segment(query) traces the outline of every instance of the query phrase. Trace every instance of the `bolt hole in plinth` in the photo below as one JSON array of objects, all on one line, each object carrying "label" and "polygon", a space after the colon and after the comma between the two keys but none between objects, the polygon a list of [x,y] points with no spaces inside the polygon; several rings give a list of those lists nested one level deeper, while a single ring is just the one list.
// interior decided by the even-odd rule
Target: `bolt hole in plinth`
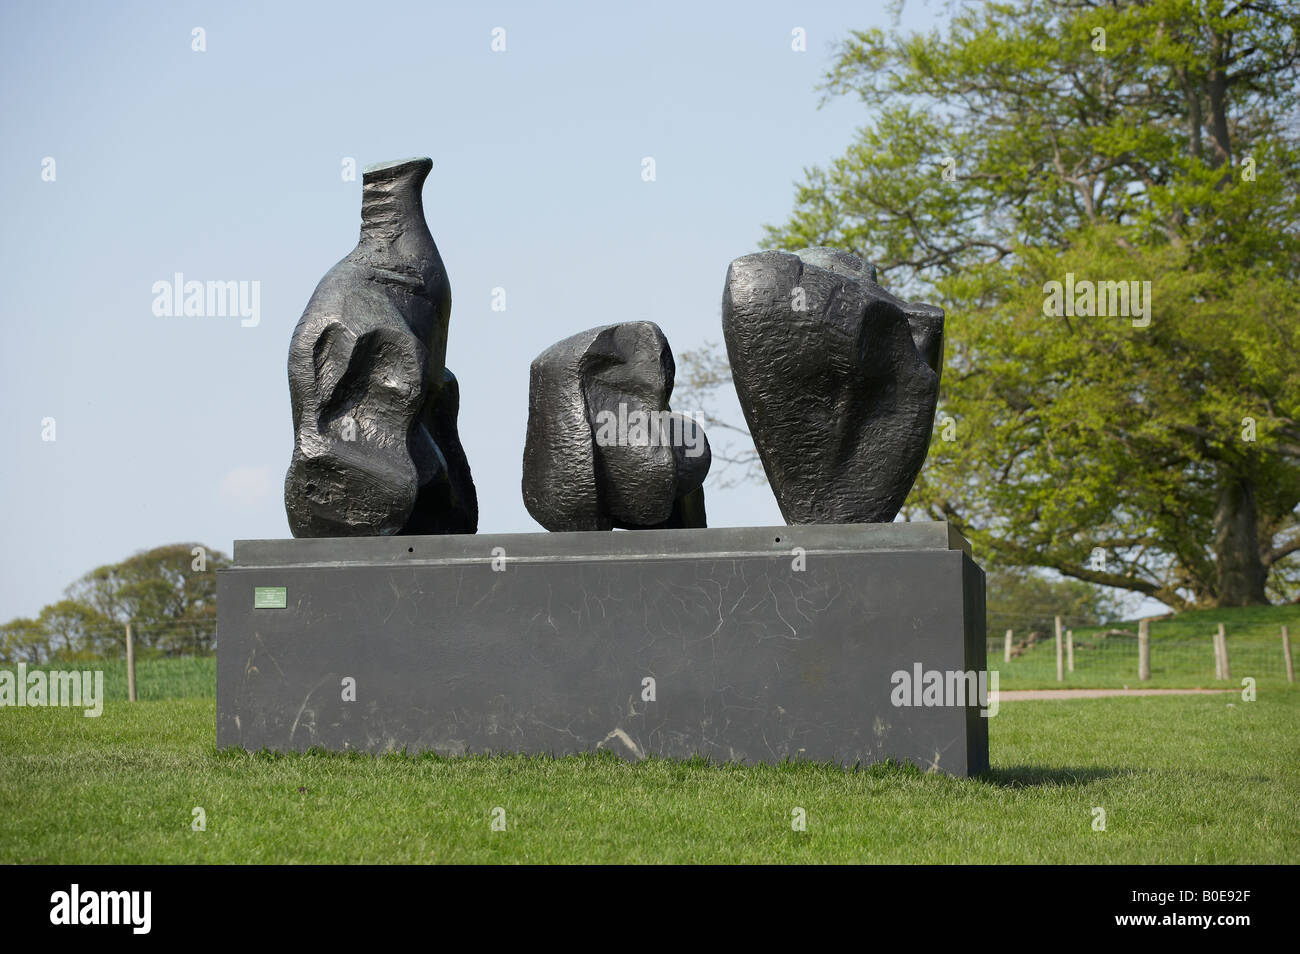
[{"label": "bolt hole in plinth", "polygon": [[776,537],[775,540],[776,543],[780,543],[781,542],[781,538],[780,537]]},{"label": "bolt hole in plinth", "polygon": [[413,547],[408,547],[408,553],[413,553]]}]

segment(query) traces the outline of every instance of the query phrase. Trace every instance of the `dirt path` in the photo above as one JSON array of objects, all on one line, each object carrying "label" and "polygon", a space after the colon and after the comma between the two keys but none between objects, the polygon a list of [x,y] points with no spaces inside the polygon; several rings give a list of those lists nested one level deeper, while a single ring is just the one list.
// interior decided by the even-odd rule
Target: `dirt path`
[{"label": "dirt path", "polygon": [[1215,689],[1190,688],[1186,689],[1056,689],[1034,690],[1002,690],[998,694],[1000,701],[1012,701],[1038,699],[1074,699],[1137,696],[1180,695],[1231,693],[1241,691],[1237,689]]}]

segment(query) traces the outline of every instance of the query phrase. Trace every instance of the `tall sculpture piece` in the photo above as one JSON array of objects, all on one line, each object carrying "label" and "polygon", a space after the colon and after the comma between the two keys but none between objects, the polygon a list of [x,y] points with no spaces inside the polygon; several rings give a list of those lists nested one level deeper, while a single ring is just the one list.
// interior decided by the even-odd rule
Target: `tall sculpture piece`
[{"label": "tall sculpture piece", "polygon": [[877,284],[875,267],[854,255],[826,247],[791,252],[765,251],[733,260],[726,276],[722,310],[725,342],[740,403],[769,481],[787,524],[889,522],[896,516],[919,472],[929,448],[942,368],[943,310],[899,299]]},{"label": "tall sculpture piece", "polygon": [[647,321],[604,326],[576,334],[550,347],[533,361],[531,368],[528,429],[524,458],[523,495],[528,512],[548,531],[571,531],[705,527],[703,482],[712,459],[702,427],[691,418],[669,411],[675,368],[670,346],[658,326]]},{"label": "tall sculpture piece", "polygon": [[408,534],[475,533],[478,501],[456,427],[459,399],[457,380],[444,365],[452,294],[443,264],[425,220],[420,193],[433,162],[425,157],[373,165],[364,171],[360,242],[319,283],[293,333],[287,362],[296,442],[285,483],[285,506],[294,537]]}]

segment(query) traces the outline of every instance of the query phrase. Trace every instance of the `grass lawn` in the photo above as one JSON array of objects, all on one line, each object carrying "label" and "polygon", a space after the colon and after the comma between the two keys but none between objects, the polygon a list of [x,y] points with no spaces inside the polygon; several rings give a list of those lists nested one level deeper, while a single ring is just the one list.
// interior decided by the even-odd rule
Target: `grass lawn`
[{"label": "grass lawn", "polygon": [[[1300,690],[1277,687],[1246,704],[1239,695],[1006,702],[990,726],[993,771],[983,780],[959,780],[891,766],[849,772],[825,765],[733,766],[653,760],[633,765],[612,758],[468,758],[338,755],[275,756],[215,751],[215,703],[210,698],[108,703],[98,720],[64,709],[0,709],[0,863],[342,862],[975,862],[1296,863],[1300,854]],[[792,831],[792,809],[806,810],[807,831]],[[207,831],[190,830],[196,805],[206,812]],[[491,831],[492,811],[505,809],[506,831]],[[1106,831],[1092,830],[1095,807],[1106,810]]]}]

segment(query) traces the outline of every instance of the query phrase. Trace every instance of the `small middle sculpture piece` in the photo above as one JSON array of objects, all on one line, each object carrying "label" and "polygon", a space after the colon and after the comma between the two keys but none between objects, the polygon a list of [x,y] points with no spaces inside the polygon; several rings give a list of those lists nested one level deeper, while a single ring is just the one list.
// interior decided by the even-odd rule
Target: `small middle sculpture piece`
[{"label": "small middle sculpture piece", "polygon": [[702,427],[694,419],[668,410],[675,372],[673,356],[663,332],[652,322],[631,322],[600,327],[576,334],[546,349],[531,365],[529,412],[522,487],[528,512],[548,531],[576,531],[705,527],[703,484],[712,457]]}]

